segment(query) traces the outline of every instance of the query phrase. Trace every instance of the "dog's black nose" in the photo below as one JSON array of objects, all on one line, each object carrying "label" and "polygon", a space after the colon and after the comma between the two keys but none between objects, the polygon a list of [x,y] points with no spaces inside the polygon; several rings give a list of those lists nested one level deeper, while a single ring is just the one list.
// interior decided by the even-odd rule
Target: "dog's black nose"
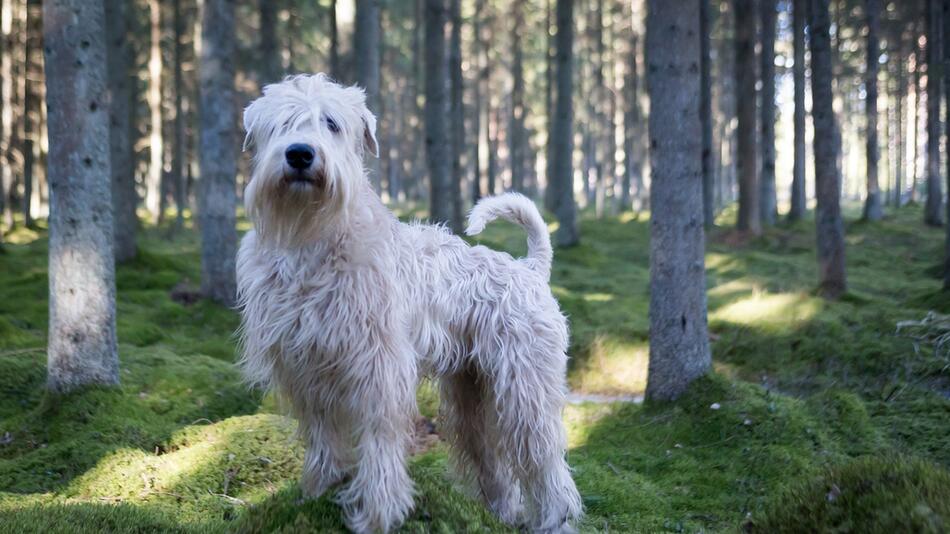
[{"label": "dog's black nose", "polygon": [[310,167],[314,160],[315,156],[315,151],[310,145],[296,143],[289,146],[285,152],[285,157],[288,164],[291,168],[302,170]]}]

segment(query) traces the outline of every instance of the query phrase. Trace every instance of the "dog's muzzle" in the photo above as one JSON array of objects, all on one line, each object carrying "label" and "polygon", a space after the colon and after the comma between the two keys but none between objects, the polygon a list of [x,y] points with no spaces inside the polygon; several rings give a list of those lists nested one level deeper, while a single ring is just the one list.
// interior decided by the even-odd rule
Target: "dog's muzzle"
[{"label": "dog's muzzle", "polygon": [[313,185],[322,187],[325,182],[322,162],[317,152],[312,146],[301,143],[293,143],[285,151],[285,167],[284,178],[286,182],[292,185]]}]

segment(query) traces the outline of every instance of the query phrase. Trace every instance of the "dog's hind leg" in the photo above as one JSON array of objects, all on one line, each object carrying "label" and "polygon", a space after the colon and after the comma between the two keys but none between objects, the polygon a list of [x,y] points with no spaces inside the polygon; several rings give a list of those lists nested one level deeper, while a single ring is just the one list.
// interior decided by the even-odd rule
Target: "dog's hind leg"
[{"label": "dog's hind leg", "polygon": [[306,447],[301,484],[301,488],[306,496],[314,499],[318,498],[332,486],[342,480],[344,473],[342,469],[343,461],[339,456],[340,452],[345,450],[345,444],[340,441],[338,429],[334,427],[334,422],[323,417],[310,416],[301,420],[301,433],[306,443]]},{"label": "dog's hind leg", "polygon": [[441,411],[442,434],[451,444],[452,457],[456,470],[471,487],[472,491],[484,500],[489,509],[505,523],[516,525],[521,519],[521,497],[518,482],[513,476],[507,461],[497,453],[498,431],[493,413],[494,405],[486,398],[485,383],[471,364],[467,368],[441,378]]},{"label": "dog's hind leg", "polygon": [[[534,346],[512,345],[508,352],[497,359],[493,375],[494,409],[499,428],[499,445],[505,452],[524,491],[528,518],[527,527],[533,532],[572,532],[571,522],[582,515],[582,503],[565,458],[566,446],[566,433],[561,419],[566,389],[563,372],[565,358],[562,353],[544,352],[544,342],[539,340]],[[514,353],[523,348],[525,353]]]}]

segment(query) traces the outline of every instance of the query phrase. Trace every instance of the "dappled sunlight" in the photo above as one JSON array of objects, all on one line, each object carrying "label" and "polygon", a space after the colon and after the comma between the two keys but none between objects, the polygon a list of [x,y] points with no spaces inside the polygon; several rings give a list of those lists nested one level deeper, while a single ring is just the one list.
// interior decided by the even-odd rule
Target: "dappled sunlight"
[{"label": "dappled sunlight", "polygon": [[9,232],[3,235],[3,240],[4,242],[16,245],[26,245],[35,241],[46,233],[34,228],[29,228],[21,224]]},{"label": "dappled sunlight", "polygon": [[823,305],[820,299],[801,293],[788,293],[772,294],[756,291],[752,295],[738,300],[722,307],[709,315],[710,319],[751,326],[769,324],[781,324],[791,328],[797,322],[810,320],[821,310]]},{"label": "dappled sunlight", "polygon": [[640,395],[645,391],[649,353],[647,341],[635,342],[622,341],[608,336],[599,335],[586,347],[587,355],[569,376],[569,383],[572,390],[619,395]]},{"label": "dappled sunlight", "polygon": [[588,302],[608,302],[613,300],[614,296],[610,294],[604,293],[585,293],[582,298]]},{"label": "dappled sunlight", "polygon": [[568,435],[568,448],[572,450],[586,446],[592,433],[597,428],[598,423],[614,415],[618,409],[624,403],[583,403],[567,405],[563,413],[563,418]]}]

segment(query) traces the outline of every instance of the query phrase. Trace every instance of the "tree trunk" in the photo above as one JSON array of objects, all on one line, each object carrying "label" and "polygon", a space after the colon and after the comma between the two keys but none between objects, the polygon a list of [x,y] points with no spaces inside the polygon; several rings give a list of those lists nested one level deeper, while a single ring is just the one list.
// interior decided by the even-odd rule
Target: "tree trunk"
[{"label": "tree trunk", "polygon": [[337,18],[337,4],[336,0],[330,0],[328,21],[330,40],[329,65],[330,75],[336,79],[340,79],[341,75],[341,70],[339,52],[339,40]]},{"label": "tree trunk", "polygon": [[525,120],[526,108],[524,100],[524,92],[523,53],[521,40],[524,29],[524,13],[520,2],[511,2],[513,23],[511,32],[512,62],[511,74],[512,80],[510,126],[508,131],[509,153],[511,172],[511,189],[518,192],[524,192],[526,139]]},{"label": "tree trunk", "polygon": [[[639,77],[637,59],[639,37],[633,23],[633,14],[626,10],[624,18],[628,27],[629,34],[626,40],[628,47],[625,60],[626,68],[624,87],[624,157],[625,165],[620,200],[621,210],[632,209],[631,188],[635,186],[638,200],[642,195],[642,185],[641,156],[639,140],[642,126],[639,102]],[[625,10],[631,9],[630,4],[625,4]]]},{"label": "tree trunk", "polygon": [[28,227],[34,227],[32,207],[36,177],[36,160],[39,149],[38,128],[41,118],[41,103],[38,84],[42,83],[44,74],[42,61],[43,37],[43,14],[41,0],[26,0],[26,33],[24,91],[22,126],[23,130],[23,181],[24,189],[22,201],[22,211],[24,218],[24,224]]},{"label": "tree trunk", "polygon": [[942,202],[940,160],[941,123],[940,117],[942,74],[942,52],[940,35],[942,27],[941,8],[937,0],[927,0],[927,20],[928,24],[927,45],[927,156],[926,196],[924,211],[924,223],[935,227],[942,225]]},{"label": "tree trunk", "polygon": [[162,100],[161,90],[162,86],[161,27],[161,7],[160,0],[150,0],[150,51],[148,65],[148,105],[150,112],[150,131],[149,142],[150,160],[146,182],[146,189],[145,202],[147,209],[154,222],[161,218],[161,209],[164,203],[162,187],[163,173]]},{"label": "tree trunk", "polygon": [[777,219],[777,205],[775,175],[775,162],[776,158],[775,139],[775,64],[776,0],[759,0],[762,29],[762,39],[760,60],[762,85],[761,100],[761,166],[762,170],[759,186],[760,202],[759,206],[762,225],[773,226]]},{"label": "tree trunk", "polygon": [[108,38],[107,44],[109,89],[111,94],[110,113],[110,156],[112,203],[113,207],[115,260],[120,263],[135,257],[137,221],[136,210],[138,200],[135,186],[134,163],[134,150],[132,144],[134,124],[133,119],[134,104],[132,98],[133,70],[127,24],[128,16],[125,0],[105,0],[105,19]]},{"label": "tree trunk", "polygon": [[756,99],[755,90],[756,78],[755,55],[755,0],[734,0],[735,22],[735,61],[737,124],[737,165],[739,177],[739,207],[737,225],[737,230],[757,234],[761,232],[761,227],[756,147]]},{"label": "tree trunk", "polygon": [[5,29],[0,36],[0,95],[0,145],[0,207],[3,213],[2,222],[6,224],[8,230],[13,229],[13,211],[11,191],[13,182],[12,160],[10,152],[13,138],[14,87],[12,78],[13,72],[13,44],[10,31],[5,28],[12,28],[12,0],[3,0],[0,4],[0,27]]},{"label": "tree trunk", "polygon": [[553,144],[550,136],[553,129],[554,101],[554,43],[552,30],[554,23],[553,19],[552,0],[544,0],[545,10],[545,19],[544,23],[545,35],[545,110],[547,133],[547,140],[545,152],[546,167],[545,171],[546,179],[546,186],[544,194],[544,207],[550,211],[553,207],[555,202],[551,195],[554,191],[550,186],[550,181],[553,174]]},{"label": "tree trunk", "polygon": [[237,242],[235,209],[236,205],[235,178],[238,155],[237,150],[234,79],[235,25],[233,0],[205,0],[202,17],[202,43],[199,69],[200,97],[200,153],[199,222],[202,240],[202,290],[206,297],[227,306],[234,305],[236,295],[235,260]]},{"label": "tree trunk", "polygon": [[[173,149],[171,167],[171,180],[174,188],[176,211],[175,231],[181,230],[184,225],[184,211],[187,199],[183,165],[185,164],[185,126],[183,102],[184,95],[183,68],[183,47],[184,28],[181,7],[181,0],[173,0],[173,16],[174,32],[173,55],[174,115]],[[279,59],[276,55],[276,39],[273,40],[274,55],[273,60],[276,70],[280,67]]]},{"label": "tree trunk", "polygon": [[908,56],[905,46],[905,40],[901,37],[899,47],[900,53],[897,64],[897,94],[895,95],[896,117],[897,155],[897,164],[895,170],[894,205],[898,208],[902,207],[903,183],[906,161],[906,145],[904,108],[908,89],[907,84],[907,68],[904,62]]},{"label": "tree trunk", "polygon": [[262,88],[265,84],[279,82],[282,74],[281,59],[279,55],[277,35],[277,14],[278,2],[274,0],[259,0],[258,5],[260,32],[259,50],[260,56],[259,60],[258,85]]},{"label": "tree trunk", "polygon": [[709,229],[715,224],[714,194],[714,179],[712,137],[712,92],[710,46],[711,21],[709,9],[709,0],[699,0],[700,31],[700,117],[702,133],[702,190],[704,226]]},{"label": "tree trunk", "polygon": [[580,237],[576,219],[576,208],[574,197],[572,156],[573,156],[573,107],[572,103],[573,89],[573,0],[556,0],[556,80],[555,111],[552,129],[552,140],[554,157],[550,187],[555,187],[552,197],[554,204],[554,212],[560,224],[555,234],[556,245],[563,247],[579,244]]},{"label": "tree trunk", "polygon": [[920,39],[916,39],[913,86],[915,98],[912,142],[913,146],[912,173],[910,187],[909,202],[914,205],[917,200],[918,184],[920,180],[920,172],[919,168],[920,154],[920,137],[921,107],[923,89],[922,86],[922,80],[923,46]]},{"label": "tree trunk", "polygon": [[[356,83],[366,91],[366,104],[370,111],[376,114],[381,122],[380,97],[380,40],[381,26],[379,0],[356,0],[356,13],[355,30],[353,36],[354,61],[356,69]],[[369,155],[366,163],[367,173],[374,190],[378,193],[381,191],[381,177],[379,159]]]},{"label": "tree trunk", "polygon": [[816,217],[817,254],[819,269],[819,290],[826,298],[836,298],[846,291],[845,254],[844,231],[839,202],[841,190],[841,176],[837,161],[840,145],[834,140],[839,139],[833,105],[829,4],[829,0],[809,0],[811,8],[810,31],[814,136],[815,177],[817,202]]},{"label": "tree trunk", "polygon": [[807,0],[794,0],[793,11],[793,40],[794,118],[794,150],[793,173],[791,189],[791,204],[788,218],[791,223],[804,218],[807,206],[806,189],[806,121],[805,96],[806,90],[805,67],[805,7]]},{"label": "tree trunk", "polygon": [[[944,0],[942,3],[943,41],[942,51],[943,55],[943,72],[944,82],[950,95],[950,0]],[[943,290],[950,290],[950,200],[945,204],[947,219],[947,223],[945,245],[945,252]],[[948,154],[950,154],[950,104],[948,104],[945,125],[947,136],[945,141]],[[950,158],[948,158],[946,163],[947,167],[947,194],[950,195]]]},{"label": "tree trunk", "polygon": [[700,19],[695,1],[683,0],[648,0],[647,30],[648,90],[651,103],[649,121],[652,172],[651,205],[655,207],[651,216],[650,278],[650,353],[646,398],[659,401],[676,399],[686,390],[689,384],[709,371],[711,363],[707,326],[704,261],[704,236],[702,216],[702,141],[700,113]]},{"label": "tree trunk", "polygon": [[473,205],[482,197],[481,183],[482,169],[482,131],[487,121],[482,121],[482,112],[483,108],[482,101],[483,95],[488,94],[482,90],[483,81],[482,77],[485,67],[483,59],[483,53],[487,48],[482,39],[482,20],[486,15],[485,0],[477,0],[473,20],[473,33],[472,46],[473,68],[475,72],[475,78],[472,88],[473,92],[472,131],[472,147],[473,171],[471,195]]},{"label": "tree trunk", "polygon": [[444,0],[426,0],[425,9],[425,97],[426,149],[428,161],[430,184],[430,218],[433,222],[451,225],[454,215],[452,200],[450,145],[447,141],[447,114],[449,110],[447,94],[447,69],[445,36],[446,12]]},{"label": "tree trunk", "polygon": [[879,151],[877,126],[878,122],[878,93],[879,51],[878,38],[880,15],[880,7],[879,0],[866,0],[867,22],[867,62],[865,86],[866,92],[867,133],[866,140],[867,175],[867,195],[865,203],[863,217],[868,220],[880,220],[883,215],[878,176]]},{"label": "tree trunk", "polygon": [[95,0],[46,0],[43,7],[50,150],[48,176],[50,191],[49,244],[49,285],[48,388],[58,394],[87,385],[113,385],[119,383],[115,314],[115,284],[110,173],[108,82],[103,3]]},{"label": "tree trunk", "polygon": [[462,23],[460,0],[450,0],[451,32],[450,36],[448,64],[450,83],[450,103],[452,154],[451,191],[452,205],[452,217],[451,226],[454,232],[461,233],[463,228],[462,184],[464,180],[464,172],[462,156],[465,150],[466,138],[465,133],[464,86],[462,68],[461,35]]}]

